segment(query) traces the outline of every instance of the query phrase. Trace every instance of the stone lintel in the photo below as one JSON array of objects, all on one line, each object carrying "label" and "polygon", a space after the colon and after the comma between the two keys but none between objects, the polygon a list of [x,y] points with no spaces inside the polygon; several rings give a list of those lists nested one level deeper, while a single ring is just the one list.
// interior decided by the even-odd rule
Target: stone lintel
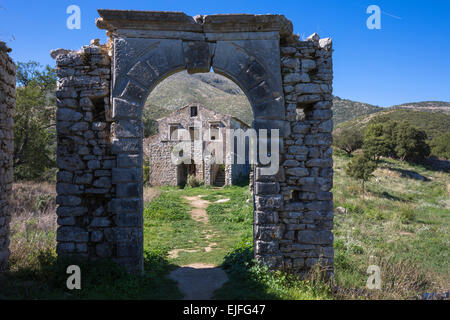
[{"label": "stone lintel", "polygon": [[96,24],[98,28],[112,31],[118,29],[133,29],[156,30],[170,30],[185,31],[202,32],[202,26],[195,22],[195,20],[191,17],[182,12],[150,11],[122,10],[97,9],[100,16],[101,17],[96,19]]},{"label": "stone lintel", "polygon": [[96,24],[98,28],[113,31],[120,29],[157,30],[160,31],[179,31],[203,33],[222,33],[245,32],[277,32],[283,36],[291,34],[293,29],[292,24],[284,15],[268,14],[263,15],[245,14],[230,14],[200,15],[191,17],[182,12],[148,11],[120,10],[115,10],[99,9],[98,12],[101,17],[96,19]]},{"label": "stone lintel", "polygon": [[203,21],[203,28],[204,32],[213,33],[236,32],[261,32],[276,31],[280,33],[280,35],[287,35],[292,33],[293,28],[292,24],[284,15],[270,14],[257,15],[251,14],[217,14],[215,15],[195,16],[196,21]]}]

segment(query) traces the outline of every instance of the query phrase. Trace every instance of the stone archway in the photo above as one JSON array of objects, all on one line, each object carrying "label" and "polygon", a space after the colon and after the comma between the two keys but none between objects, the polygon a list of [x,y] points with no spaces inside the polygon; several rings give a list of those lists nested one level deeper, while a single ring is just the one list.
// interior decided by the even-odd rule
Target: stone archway
[{"label": "stone archway", "polygon": [[[142,173],[142,107],[150,91],[163,79],[185,68],[190,73],[215,71],[233,80],[244,90],[253,108],[255,129],[280,129],[280,163],[277,174],[262,176],[263,165],[256,164],[252,187],[254,194],[254,249],[256,258],[274,269],[293,270],[301,275],[320,260],[332,273],[333,255],[331,227],[333,217],[331,187],[332,183],[331,136],[332,125],[331,116],[331,39],[319,40],[316,34],[307,41],[300,41],[292,32],[292,23],[281,15],[218,15],[189,17],[183,13],[139,11],[99,10],[98,27],[107,30],[110,40],[108,45],[101,46],[96,41],[77,52],[54,50],[60,79],[58,86],[58,180],[59,226],[57,238],[59,254],[92,258],[102,257],[111,258],[126,266],[131,271],[143,270],[142,230],[143,226]],[[295,115],[298,108],[303,109],[306,117],[299,121]]]}]

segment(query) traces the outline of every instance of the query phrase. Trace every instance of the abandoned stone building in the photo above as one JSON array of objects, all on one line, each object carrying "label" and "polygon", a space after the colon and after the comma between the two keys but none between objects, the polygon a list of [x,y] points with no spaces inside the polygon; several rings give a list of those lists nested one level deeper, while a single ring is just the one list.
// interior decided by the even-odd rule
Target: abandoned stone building
[{"label": "abandoned stone building", "polygon": [[[227,129],[246,131],[250,127],[237,118],[214,111],[200,104],[190,104],[157,121],[159,133],[144,140],[144,156],[149,166],[149,183],[153,186],[162,185],[185,186],[188,176],[192,176],[208,185],[221,186],[235,184],[249,176],[250,168],[247,149],[241,161],[237,161],[237,145],[227,146],[227,140],[226,133]],[[184,150],[190,150],[190,154],[183,163],[175,163],[172,155],[175,151],[176,144],[180,146],[180,142],[185,143]]]}]

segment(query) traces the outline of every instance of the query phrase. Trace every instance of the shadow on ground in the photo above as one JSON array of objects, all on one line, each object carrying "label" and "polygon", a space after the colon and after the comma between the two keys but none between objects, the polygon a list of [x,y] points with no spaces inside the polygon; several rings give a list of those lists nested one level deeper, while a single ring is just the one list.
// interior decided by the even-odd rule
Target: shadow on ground
[{"label": "shadow on ground", "polygon": [[279,299],[276,295],[268,293],[268,286],[258,279],[258,275],[252,272],[251,268],[253,264],[253,247],[241,247],[234,250],[225,257],[221,267],[226,271],[229,278],[229,281],[223,285],[220,289],[216,290],[213,299],[229,300],[274,300]]},{"label": "shadow on ground", "polygon": [[[42,252],[37,256],[38,264],[33,268],[26,268],[9,271],[0,279],[0,299],[170,299],[180,299],[184,296],[178,290],[176,282],[168,278],[167,274],[177,267],[160,256],[149,252],[145,254],[144,266],[145,272],[141,275],[128,274],[124,268],[109,260],[100,260],[87,262],[73,259],[65,259],[57,258],[52,252]],[[74,264],[79,265],[81,272],[81,290],[68,290],[66,283],[69,276],[66,272],[68,266]]]}]

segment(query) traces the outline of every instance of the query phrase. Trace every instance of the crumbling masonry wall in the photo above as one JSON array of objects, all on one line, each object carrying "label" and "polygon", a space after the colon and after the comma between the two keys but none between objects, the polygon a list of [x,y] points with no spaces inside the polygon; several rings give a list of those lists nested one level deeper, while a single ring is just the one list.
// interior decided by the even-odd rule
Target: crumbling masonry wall
[{"label": "crumbling masonry wall", "polygon": [[291,125],[291,134],[284,142],[284,160],[282,164],[285,176],[285,183],[279,183],[284,202],[284,207],[279,216],[284,225],[282,238],[279,243],[283,258],[284,268],[294,270],[298,273],[305,273],[321,259],[321,266],[332,273],[334,261],[333,240],[333,196],[330,191],[333,183],[332,136],[333,123],[332,118],[332,50],[330,38],[320,39],[316,33],[304,41],[299,41],[295,35],[281,39],[280,46],[284,93],[286,102],[286,117]]},{"label": "crumbling masonry wall", "polygon": [[142,227],[143,194],[142,183],[142,108],[147,96],[158,83],[171,74],[186,69],[189,73],[214,71],[235,81],[245,92],[253,108],[254,119],[252,127],[256,129],[280,129],[280,165],[277,175],[262,175],[262,165],[255,164],[251,182],[254,204],[254,252],[257,259],[271,268],[286,270],[303,276],[318,262],[332,274],[334,261],[332,228],[333,224],[332,179],[332,82],[331,39],[321,39],[315,34],[303,42],[293,32],[292,23],[282,15],[218,15],[190,17],[182,13],[141,11],[99,10],[101,18],[97,20],[97,26],[108,31],[110,47],[100,46],[95,42],[77,52],[55,51],[59,79],[58,86],[58,185],[58,254],[79,255],[92,259],[102,257],[111,258],[135,272],[143,271]]},{"label": "crumbling masonry wall", "polygon": [[14,150],[13,131],[13,115],[15,107],[15,65],[8,54],[11,50],[7,48],[4,42],[0,42],[0,272],[5,271],[7,267],[9,255],[9,225],[11,217],[8,202],[12,190],[13,174],[13,154]]},{"label": "crumbling masonry wall", "polygon": [[57,254],[67,256],[112,258],[116,256],[115,239],[112,227],[117,223],[108,208],[108,204],[115,194],[111,179],[111,169],[116,166],[116,157],[111,155],[109,138],[111,128],[109,116],[110,59],[107,53],[107,48],[94,41],[91,45],[83,47],[80,51],[55,50],[51,53],[56,59],[56,70],[59,79],[57,83],[57,163],[59,170],[57,177],[57,200],[58,207]]}]

